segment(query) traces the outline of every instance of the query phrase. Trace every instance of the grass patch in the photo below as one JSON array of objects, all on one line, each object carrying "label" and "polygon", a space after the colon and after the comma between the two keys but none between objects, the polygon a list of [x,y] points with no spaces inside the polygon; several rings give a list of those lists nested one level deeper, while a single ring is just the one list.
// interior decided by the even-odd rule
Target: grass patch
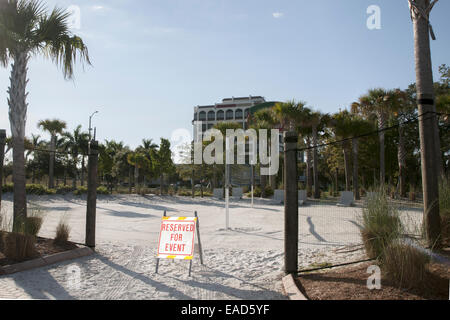
[{"label": "grass patch", "polygon": [[58,224],[56,229],[56,233],[54,241],[57,244],[63,244],[67,243],[69,238],[70,232],[70,228],[68,224],[64,218],[62,218]]},{"label": "grass patch", "polygon": [[380,188],[378,192],[367,198],[362,211],[361,223],[363,227],[361,231],[361,235],[367,255],[371,258],[383,259],[383,255],[384,249],[388,247],[395,239],[398,239],[401,234],[403,229],[399,215],[398,209],[388,201],[388,198],[384,188]]},{"label": "grass patch", "polygon": [[442,237],[444,242],[448,244],[450,243],[450,182],[447,178],[440,181],[439,188],[439,207],[441,219],[441,223]]},{"label": "grass patch", "polygon": [[404,289],[423,288],[428,284],[429,277],[428,276],[427,265],[430,261],[430,257],[416,248],[406,244],[400,243],[392,243],[385,249],[383,262],[381,267],[384,272],[385,276],[397,286]]}]

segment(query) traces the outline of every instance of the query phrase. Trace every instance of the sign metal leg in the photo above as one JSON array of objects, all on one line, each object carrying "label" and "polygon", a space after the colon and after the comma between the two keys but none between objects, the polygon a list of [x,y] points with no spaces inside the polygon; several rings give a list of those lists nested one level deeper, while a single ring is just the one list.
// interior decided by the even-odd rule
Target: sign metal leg
[{"label": "sign metal leg", "polygon": [[[157,258],[156,261],[156,268],[155,273],[158,274],[158,273],[160,258]],[[164,218],[165,216],[166,218],[167,214],[165,209],[163,216]]]}]

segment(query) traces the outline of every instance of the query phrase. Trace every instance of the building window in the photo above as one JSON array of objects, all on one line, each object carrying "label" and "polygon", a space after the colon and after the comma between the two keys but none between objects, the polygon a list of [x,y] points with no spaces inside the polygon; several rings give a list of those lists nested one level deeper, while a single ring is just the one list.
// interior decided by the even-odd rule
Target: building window
[{"label": "building window", "polygon": [[194,113],[194,121],[197,121],[198,120],[198,116],[197,113]]},{"label": "building window", "polygon": [[216,116],[214,111],[209,111],[208,114],[208,121],[213,121],[217,120],[215,118]]},{"label": "building window", "polygon": [[243,113],[242,109],[237,109],[235,112],[235,119],[243,119]]},{"label": "building window", "polygon": [[207,127],[208,131],[209,130],[213,128],[213,124],[208,124]]},{"label": "building window", "polygon": [[207,129],[207,125],[206,124],[202,124],[202,132],[205,132]]},{"label": "building window", "polygon": [[203,111],[199,113],[199,121],[205,121],[206,119],[206,112]]},{"label": "building window", "polygon": [[225,114],[223,110],[219,110],[217,113],[217,119],[218,121],[223,120],[225,120]]},{"label": "building window", "polygon": [[249,114],[249,109],[246,109],[245,112],[245,119],[247,119]]},{"label": "building window", "polygon": [[234,118],[234,114],[233,110],[228,110],[226,113],[226,120],[233,120]]}]

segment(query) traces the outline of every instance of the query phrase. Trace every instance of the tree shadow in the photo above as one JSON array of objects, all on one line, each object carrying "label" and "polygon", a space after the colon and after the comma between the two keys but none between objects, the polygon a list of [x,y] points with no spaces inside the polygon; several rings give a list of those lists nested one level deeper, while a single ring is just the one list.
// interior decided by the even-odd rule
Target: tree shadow
[{"label": "tree shadow", "polygon": [[154,215],[149,214],[145,214],[129,211],[119,211],[111,209],[100,207],[97,206],[97,210],[98,209],[108,212],[107,215],[116,216],[114,217],[134,218],[148,218],[146,219],[152,218],[156,218],[156,216]]},{"label": "tree shadow", "polygon": [[274,300],[286,300],[287,298],[279,292],[268,289],[252,283],[240,278],[206,266],[202,266],[203,272],[211,273],[207,277],[222,278],[231,278],[258,289],[259,290],[241,289],[224,285],[213,281],[209,282],[196,279],[190,279],[186,280],[169,277],[193,288],[205,290],[212,292],[216,292],[242,300],[265,300],[269,299]]},{"label": "tree shadow", "polygon": [[182,300],[193,300],[193,298],[174,288],[168,286],[152,279],[134,271],[128,269],[121,265],[115,263],[106,257],[105,256],[97,255],[98,259],[105,264],[115,270],[125,274],[150,286],[151,286],[160,292],[166,292],[177,299]]},{"label": "tree shadow", "polygon": [[327,242],[324,238],[319,235],[315,230],[315,226],[312,221],[312,219],[313,218],[309,217],[307,218],[307,222],[309,226],[309,232],[320,242]]},{"label": "tree shadow", "polygon": [[[74,300],[75,298],[70,295],[54,278],[48,271],[51,267],[45,267],[43,268],[21,272],[10,276],[17,286],[23,289],[32,299],[43,300],[48,300],[53,298],[57,300]],[[37,281],[39,283],[39,287],[36,286]]]}]

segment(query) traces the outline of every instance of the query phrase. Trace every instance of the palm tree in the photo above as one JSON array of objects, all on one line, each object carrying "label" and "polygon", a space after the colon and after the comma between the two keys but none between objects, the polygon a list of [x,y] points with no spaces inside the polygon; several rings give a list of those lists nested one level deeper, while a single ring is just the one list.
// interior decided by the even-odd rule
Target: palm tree
[{"label": "palm tree", "polygon": [[[85,146],[87,145],[89,134],[81,130],[82,126],[80,125],[74,129],[73,133],[69,132],[63,132],[63,136],[65,139],[65,148],[72,156],[72,166],[74,171],[73,174],[73,188],[76,188],[77,172],[77,166],[79,159],[79,154],[85,154]],[[82,168],[83,170],[83,165]]]},{"label": "palm tree", "polygon": [[42,120],[38,122],[38,127],[47,132],[51,135],[50,146],[49,177],[48,186],[49,190],[54,188],[54,169],[55,157],[57,137],[58,134],[62,134],[63,130],[67,127],[66,122],[56,119],[51,120],[47,119],[48,120]]},{"label": "palm tree", "polygon": [[[312,140],[312,145],[317,147],[318,143],[318,133],[324,129],[327,125],[330,119],[329,114],[323,114],[317,111],[312,110],[307,108],[305,111],[305,115],[302,122],[303,127],[309,126],[311,128]],[[313,170],[314,192],[314,198],[319,199],[320,197],[320,185],[318,175],[318,148],[314,146],[312,153]]]},{"label": "palm tree", "polygon": [[435,113],[436,109],[434,98],[433,78],[432,69],[430,44],[429,38],[430,34],[429,13],[436,1],[430,2],[430,0],[413,0],[409,1],[411,8],[411,16],[414,28],[416,80],[419,113],[426,116],[420,117],[419,124],[421,147],[422,181],[423,185],[424,211],[424,217],[425,233],[430,246],[438,245],[441,231],[439,207],[439,194],[437,177],[439,176],[437,157],[440,157],[439,138]]},{"label": "palm tree", "polygon": [[144,139],[142,140],[142,144],[138,149],[142,152],[143,152],[149,161],[150,164],[147,168],[146,172],[144,172],[144,178],[143,176],[144,181],[144,185],[146,185],[146,178],[147,176],[151,179],[153,164],[155,152],[157,152],[158,146],[157,144],[153,143],[153,139]]},{"label": "palm tree", "polygon": [[160,181],[160,194],[163,195],[164,174],[169,174],[175,171],[175,167],[173,163],[172,157],[172,153],[170,147],[170,140],[162,138],[160,140],[160,145],[158,149],[153,156],[154,160],[153,167],[154,171],[159,175]]},{"label": "palm tree", "polygon": [[[259,132],[260,129],[264,129],[268,130],[268,145],[271,145],[271,129],[275,128],[279,121],[274,113],[273,109],[264,109],[254,113],[252,117],[252,122],[251,127]],[[264,175],[260,175],[260,181],[262,192],[261,196],[265,198],[266,194],[267,176]],[[271,187],[273,187],[273,181],[269,181],[271,182]]]},{"label": "palm tree", "polygon": [[398,152],[398,160],[399,174],[398,185],[400,192],[401,197],[406,197],[406,162],[407,154],[405,145],[404,130],[405,129],[403,123],[406,119],[406,115],[410,113],[414,107],[412,104],[408,103],[408,97],[406,92],[405,92],[398,89],[394,90],[389,90],[385,99],[389,105],[389,109],[394,117],[396,117],[396,121],[398,122],[398,142],[397,146]]},{"label": "palm tree", "polygon": [[377,89],[372,89],[366,94],[360,97],[358,102],[354,102],[352,105],[352,110],[360,113],[368,118],[375,116],[377,120],[378,124],[379,133],[380,155],[380,184],[384,186],[386,173],[385,164],[385,134],[384,130],[388,119],[389,109],[388,99],[389,100],[388,92],[383,89],[379,88]]},{"label": "palm tree", "polygon": [[[28,157],[32,154],[34,155],[36,151],[35,150],[39,148],[43,145],[43,141],[39,135],[32,134],[31,140],[29,141],[30,147],[27,151],[25,156],[25,160],[26,164],[28,161]],[[36,183],[35,182],[35,168],[33,165],[32,172],[32,184]]]},{"label": "palm tree", "polygon": [[24,144],[26,117],[28,105],[26,101],[27,93],[26,93],[28,62],[32,56],[42,55],[49,58],[56,64],[61,66],[65,78],[71,78],[73,74],[73,68],[77,55],[81,62],[85,61],[90,64],[87,48],[80,37],[70,34],[68,20],[70,14],[59,8],[53,9],[51,13],[47,13],[42,3],[37,0],[3,0],[0,5],[0,62],[5,68],[12,61],[8,103],[9,107],[9,116],[14,148],[13,153],[14,208],[14,222],[13,229],[17,229],[17,218],[27,216],[26,207]]},{"label": "palm tree", "polygon": [[129,154],[128,153],[127,160],[129,164],[134,166],[135,168],[134,178],[135,184],[135,189],[137,194],[140,194],[141,190],[141,185],[139,182],[139,170],[141,169],[145,170],[146,169],[150,166],[150,162],[144,153],[140,152],[138,149],[134,152]]}]

